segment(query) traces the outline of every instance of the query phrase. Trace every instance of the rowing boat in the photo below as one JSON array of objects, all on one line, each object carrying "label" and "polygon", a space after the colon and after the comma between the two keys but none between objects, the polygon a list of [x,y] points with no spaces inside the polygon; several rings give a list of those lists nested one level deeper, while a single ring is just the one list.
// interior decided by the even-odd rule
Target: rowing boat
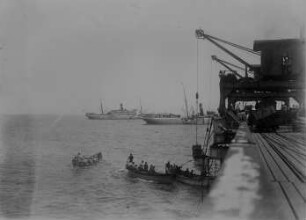
[{"label": "rowing boat", "polygon": [[206,187],[211,185],[215,179],[217,177],[211,176],[207,176],[197,175],[193,174],[192,176],[186,176],[181,174],[177,174],[176,176],[176,180],[179,182],[189,185],[196,186]]},{"label": "rowing boat", "polygon": [[102,153],[100,152],[90,156],[81,155],[80,153],[73,157],[72,161],[72,165],[75,167],[85,167],[93,165],[97,163],[102,160]]},{"label": "rowing boat", "polygon": [[128,165],[126,165],[126,168],[129,172],[130,176],[146,180],[153,181],[155,182],[168,184],[173,182],[175,180],[174,175],[162,173],[157,172],[141,171],[140,171],[136,169],[132,166]]}]

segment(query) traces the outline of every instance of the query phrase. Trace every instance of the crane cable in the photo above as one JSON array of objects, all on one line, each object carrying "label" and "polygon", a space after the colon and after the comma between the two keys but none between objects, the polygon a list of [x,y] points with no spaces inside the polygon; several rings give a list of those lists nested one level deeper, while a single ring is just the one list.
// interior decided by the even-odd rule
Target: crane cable
[{"label": "crane cable", "polygon": [[260,52],[255,51],[249,48],[239,45],[236,44],[225,40],[223,40],[219,38],[208,35],[206,35],[213,39],[229,45],[236,48],[243,50],[256,55],[260,56]]},{"label": "crane cable", "polygon": [[[206,147],[204,155],[206,155],[207,154],[208,146],[207,147],[210,138],[211,138],[212,121],[212,120],[211,118],[209,125],[207,126],[205,135],[203,145],[203,151],[205,146]],[[208,105],[210,110],[211,102],[211,89],[212,79],[211,75],[212,77],[213,67],[213,60],[211,60],[210,71],[211,71],[209,75],[209,92],[208,90],[209,98],[209,103]]]},{"label": "crane cable", "polygon": [[198,83],[199,67],[199,42],[198,44],[199,40],[197,38],[197,52],[196,50],[197,56],[197,84],[196,99],[196,145],[198,145],[197,137],[198,129],[197,125],[198,113]]},{"label": "crane cable", "polygon": [[213,67],[213,61],[211,58],[211,70],[209,76],[209,93],[208,91],[209,96],[208,105],[210,111],[211,109],[211,95],[212,91],[211,93],[212,85],[212,81]]}]

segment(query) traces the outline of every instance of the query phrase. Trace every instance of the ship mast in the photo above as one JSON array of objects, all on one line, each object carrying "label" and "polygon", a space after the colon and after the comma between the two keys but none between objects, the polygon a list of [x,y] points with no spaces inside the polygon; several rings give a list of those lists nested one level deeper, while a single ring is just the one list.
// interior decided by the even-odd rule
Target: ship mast
[{"label": "ship mast", "polygon": [[186,95],[185,88],[183,84],[184,83],[181,83],[183,88],[184,95],[184,99],[186,114],[188,120],[189,117],[188,104]]},{"label": "ship mast", "polygon": [[196,122],[196,145],[198,145],[198,140],[197,136],[198,132],[198,100],[199,96],[198,91],[198,87],[199,71],[199,47],[198,38],[197,40],[197,49],[196,54],[197,52],[196,56],[197,54],[197,71],[196,69],[197,73],[196,71],[197,77],[196,87],[197,86],[196,90],[197,88],[196,93],[196,120],[195,118]]},{"label": "ship mast", "polygon": [[102,101],[100,99],[100,103],[101,113],[104,114],[103,109]]}]

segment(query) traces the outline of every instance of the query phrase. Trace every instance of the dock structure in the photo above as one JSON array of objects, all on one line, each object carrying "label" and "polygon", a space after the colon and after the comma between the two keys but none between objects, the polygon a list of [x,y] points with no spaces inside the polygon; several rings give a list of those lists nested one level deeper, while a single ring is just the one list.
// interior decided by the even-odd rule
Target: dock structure
[{"label": "dock structure", "polygon": [[[244,68],[234,65],[227,61],[219,59],[213,54],[212,59],[222,65],[226,70],[220,69],[219,74],[220,101],[218,111],[220,117],[213,119],[214,145],[216,149],[229,145],[220,174],[210,194],[212,201],[216,201],[214,207],[219,219],[260,219],[274,219],[295,220],[306,219],[306,158],[305,119],[306,113],[305,96],[306,92],[305,55],[305,41],[304,37],[292,39],[254,40],[253,49],[236,44],[208,34],[201,29],[195,31],[197,39],[202,39],[208,41],[223,51],[226,55],[240,63]],[[227,48],[223,44],[245,51],[260,58],[260,64],[252,64]],[[233,131],[237,131],[233,140]]]},{"label": "dock structure", "polygon": [[[221,174],[212,191],[212,196],[218,200],[218,193],[223,195],[218,201],[225,203],[222,199],[228,200],[228,204],[222,204],[217,212],[221,214],[220,219],[227,219],[229,215],[234,219],[268,219],[301,220],[306,218],[306,140],[305,133],[295,133],[291,132],[281,133],[251,133],[246,123],[242,122],[239,127],[235,137],[231,143],[224,164]],[[226,184],[227,184],[227,191],[219,192]]]}]

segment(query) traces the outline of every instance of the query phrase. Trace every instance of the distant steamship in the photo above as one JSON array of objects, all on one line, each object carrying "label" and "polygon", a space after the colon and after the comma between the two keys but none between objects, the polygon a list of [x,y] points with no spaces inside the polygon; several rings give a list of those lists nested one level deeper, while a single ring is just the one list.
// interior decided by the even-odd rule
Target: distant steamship
[{"label": "distant steamship", "polygon": [[125,109],[124,110],[122,102],[120,105],[120,109],[108,111],[105,115],[103,110],[102,101],[101,103],[101,113],[86,113],[85,115],[88,119],[93,120],[124,120],[137,119],[137,111],[136,109],[130,110]]}]

